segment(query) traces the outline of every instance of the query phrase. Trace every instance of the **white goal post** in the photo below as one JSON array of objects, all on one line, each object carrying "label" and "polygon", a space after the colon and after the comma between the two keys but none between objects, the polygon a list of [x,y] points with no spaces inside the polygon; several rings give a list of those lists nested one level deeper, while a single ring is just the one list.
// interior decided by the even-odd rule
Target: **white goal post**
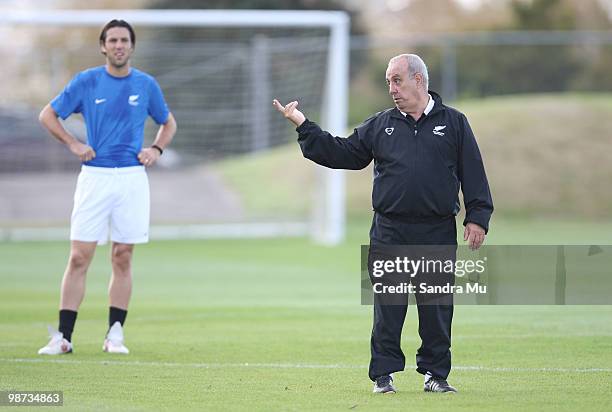
[{"label": "white goal post", "polygon": [[[323,104],[321,112],[322,127],[336,135],[345,135],[347,126],[349,62],[349,38],[350,20],[346,13],[339,11],[289,11],[267,10],[31,10],[5,10],[0,16],[0,26],[100,26],[115,18],[121,18],[137,26],[213,28],[323,28],[329,29],[329,42]],[[317,183],[324,197],[317,202],[314,221],[302,227],[280,226],[274,228],[274,221],[267,226],[261,222],[254,224],[244,223],[228,224],[228,236],[269,236],[302,233],[311,235],[316,242],[332,245],[337,244],[343,240],[345,232],[345,179],[342,171],[321,168]],[[183,228],[173,231],[172,227],[151,227],[151,237],[164,238],[172,237],[172,232],[181,237],[206,237],[208,232],[217,237],[223,237],[222,225],[217,225],[210,233],[205,227]],[[284,233],[283,227],[289,227],[288,233]]]}]

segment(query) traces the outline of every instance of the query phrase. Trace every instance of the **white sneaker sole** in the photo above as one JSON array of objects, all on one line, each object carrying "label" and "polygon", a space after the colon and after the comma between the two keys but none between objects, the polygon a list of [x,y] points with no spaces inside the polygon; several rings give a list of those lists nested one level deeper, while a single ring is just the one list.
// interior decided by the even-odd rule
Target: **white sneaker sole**
[{"label": "white sneaker sole", "polygon": [[124,346],[116,347],[105,343],[102,348],[104,352],[114,354],[125,354],[125,355],[129,354],[129,350]]}]

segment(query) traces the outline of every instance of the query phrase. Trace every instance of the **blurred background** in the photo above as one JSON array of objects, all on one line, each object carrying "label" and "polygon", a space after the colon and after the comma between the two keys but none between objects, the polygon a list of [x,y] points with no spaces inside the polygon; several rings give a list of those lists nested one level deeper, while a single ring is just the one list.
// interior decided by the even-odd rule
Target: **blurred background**
[{"label": "blurred background", "polygon": [[[491,228],[526,227],[548,221],[555,227],[566,224],[578,232],[584,223],[596,228],[612,219],[612,162],[608,161],[612,143],[612,0],[297,0],[194,1],[190,0],[93,0],[87,3],[87,9],[250,9],[345,10],[351,19],[348,132],[368,116],[391,105],[383,75],[390,57],[405,52],[421,54],[430,69],[430,88],[440,93],[445,102],[466,113],[478,138],[497,208]],[[321,204],[324,183],[316,166],[302,159],[292,127],[268,104],[275,96],[284,102],[298,98],[302,110],[312,119],[323,123],[330,30],[323,28],[246,28],[136,27],[137,43],[132,65],[156,76],[179,125],[179,134],[150,175],[153,195],[152,224],[179,227],[207,224],[220,225],[211,231],[194,232],[189,236],[247,236],[247,229],[221,230],[224,225],[238,223],[285,222],[286,234],[305,235]],[[38,125],[38,111],[60,91],[77,71],[104,63],[98,47],[99,27],[0,24],[3,41],[0,47],[4,80],[0,86],[0,234],[4,239],[36,238],[66,238],[78,161]],[[371,166],[360,172],[347,172],[346,212],[350,223],[366,229],[371,213]],[[3,10],[83,9],[83,2],[67,0],[3,1],[0,6]],[[65,125],[78,137],[85,138],[81,116],[72,116]],[[154,138],[155,127],[150,121],[145,140]],[[56,232],[43,231],[48,227],[59,228]]]},{"label": "blurred background", "polygon": [[[372,308],[361,304],[360,245],[369,242],[372,168],[345,173],[346,192],[334,218],[347,217],[344,242],[334,247],[316,244],[308,235],[328,207],[330,175],[302,157],[293,127],[270,106],[274,96],[284,103],[297,98],[308,117],[326,125],[347,115],[346,134],[370,115],[391,105],[384,76],[389,57],[406,52],[421,54],[430,67],[430,88],[468,116],[482,152],[496,208],[487,238],[487,245],[612,245],[612,31],[611,0],[233,0],[189,1],[183,0],[2,0],[0,8],[0,224],[0,389],[65,390],[68,410],[174,410],[180,409],[243,410],[400,410],[408,402],[418,410],[439,410],[440,402],[422,394],[422,377],[412,371],[396,375],[401,392],[393,399],[372,397],[367,371]],[[68,229],[79,162],[39,126],[38,113],[78,71],[105,63],[98,46],[99,26],[6,23],[10,13],[84,9],[199,9],[344,10],[350,18],[347,113],[325,111],[332,87],[327,80],[330,36],[329,28],[206,28],[135,25],[137,39],[133,65],[156,76],[180,127],[176,138],[149,174],[152,190],[152,242],[138,246],[134,261],[135,287],[126,329],[130,359],[109,359],[99,351],[106,328],[110,245],[99,248],[88,273],[87,294],[79,313],[76,359],[35,359],[37,349],[45,343],[45,324],[56,322],[59,284],[69,250]],[[581,410],[609,410],[610,396],[600,385],[612,379],[612,307],[568,305],[562,306],[456,306],[453,336],[453,380],[462,394],[444,405],[449,410]],[[402,341],[409,365],[419,344],[416,309],[409,308]],[[82,118],[75,114],[65,127],[84,140]],[[560,246],[549,266],[561,272]],[[150,122],[144,139],[151,143],[156,127]],[[524,256],[517,256],[517,264],[530,264]]]}]

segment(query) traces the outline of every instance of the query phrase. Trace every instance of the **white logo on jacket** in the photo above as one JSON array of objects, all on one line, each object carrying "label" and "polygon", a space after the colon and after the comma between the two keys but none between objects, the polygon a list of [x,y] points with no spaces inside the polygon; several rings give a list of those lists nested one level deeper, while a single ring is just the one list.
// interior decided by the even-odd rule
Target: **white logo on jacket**
[{"label": "white logo on jacket", "polygon": [[99,99],[95,99],[95,103],[96,105],[106,102],[106,98],[103,98]]},{"label": "white logo on jacket", "polygon": [[387,127],[389,128],[385,128],[385,131],[387,135],[391,135],[393,133],[394,129],[393,127]]},{"label": "white logo on jacket", "polygon": [[130,95],[128,101],[129,104],[133,106],[136,106],[140,103],[137,101],[140,95]]},{"label": "white logo on jacket", "polygon": [[441,131],[446,128],[446,125],[441,125],[439,126],[435,126],[433,130],[433,134],[439,135],[440,136],[444,136],[445,133]]}]

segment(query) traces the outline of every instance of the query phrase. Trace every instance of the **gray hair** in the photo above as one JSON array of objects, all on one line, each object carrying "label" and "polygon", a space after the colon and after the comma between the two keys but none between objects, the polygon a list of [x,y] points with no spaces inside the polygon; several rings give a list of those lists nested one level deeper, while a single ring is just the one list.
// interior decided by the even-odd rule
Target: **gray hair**
[{"label": "gray hair", "polygon": [[400,55],[393,57],[390,61],[401,59],[404,58],[408,66],[408,73],[410,78],[414,78],[417,73],[419,73],[423,76],[425,91],[428,91],[429,81],[428,69],[425,63],[422,58],[415,54],[400,54]]}]

